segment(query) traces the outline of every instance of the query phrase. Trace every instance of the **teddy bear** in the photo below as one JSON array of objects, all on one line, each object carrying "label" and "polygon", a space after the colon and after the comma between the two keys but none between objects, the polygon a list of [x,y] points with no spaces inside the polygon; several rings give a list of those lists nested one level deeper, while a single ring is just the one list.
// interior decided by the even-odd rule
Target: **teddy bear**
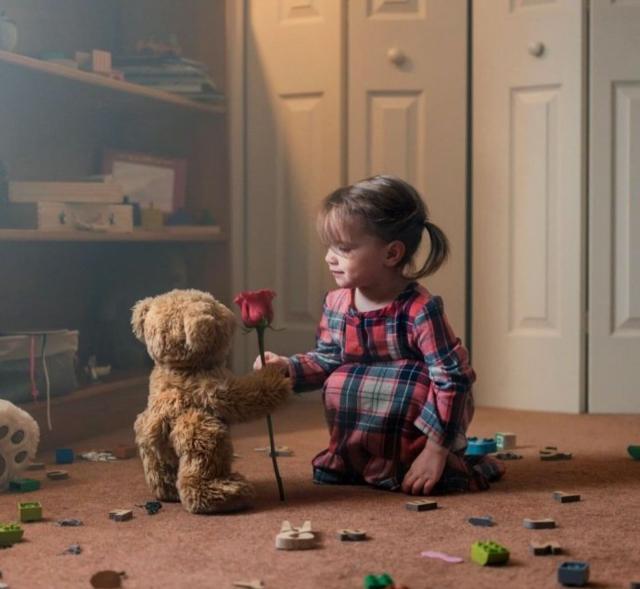
[{"label": "teddy bear", "polygon": [[132,309],[132,327],[135,336],[146,345],[147,351],[155,364],[150,376],[148,405],[137,417],[134,425],[135,437],[148,486],[160,501],[181,501],[186,510],[193,513],[224,513],[241,510],[249,506],[254,495],[253,488],[241,474],[232,471],[233,450],[229,430],[230,424],[265,416],[285,402],[291,393],[290,381],[279,370],[269,366],[245,376],[235,376],[225,366],[236,323],[233,313],[209,293],[189,289],[176,290],[138,301]]}]

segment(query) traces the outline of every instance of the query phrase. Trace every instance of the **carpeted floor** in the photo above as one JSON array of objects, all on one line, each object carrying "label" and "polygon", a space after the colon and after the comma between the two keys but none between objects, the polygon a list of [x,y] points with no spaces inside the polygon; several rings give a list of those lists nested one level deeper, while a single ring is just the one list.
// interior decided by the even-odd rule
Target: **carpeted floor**
[{"label": "carpeted floor", "polygon": [[[268,443],[264,420],[234,428],[237,468],[254,482],[260,495],[252,512],[225,516],[195,516],[187,514],[179,504],[165,504],[159,514],[150,517],[138,505],[150,499],[138,459],[108,463],[79,462],[66,467],[72,477],[66,481],[48,481],[41,472],[29,473],[43,480],[42,490],[22,495],[0,495],[0,521],[15,520],[17,500],[40,500],[47,520],[26,525],[24,541],[0,552],[3,580],[13,589],[56,589],[88,587],[91,574],[104,568],[127,572],[124,588],[229,588],[234,581],[262,578],[267,589],[345,589],[362,587],[365,574],[387,572],[411,589],[442,588],[534,588],[557,587],[556,568],[563,560],[585,560],[591,564],[591,587],[629,587],[630,581],[640,581],[640,462],[633,462],[626,453],[626,445],[640,442],[640,416],[575,416],[478,408],[469,434],[492,435],[497,431],[515,431],[523,460],[508,463],[507,477],[482,494],[439,497],[439,510],[419,513],[405,510],[406,496],[359,487],[316,486],[311,482],[309,461],[326,443],[322,410],[316,394],[294,400],[287,408],[273,416],[278,444],[291,446],[296,455],[279,459],[287,496],[286,504],[280,504],[269,458],[252,450]],[[274,540],[284,518],[296,526],[309,519],[322,536],[321,548],[299,552],[275,551]],[[512,560],[505,567],[480,567],[469,560],[470,545],[478,539],[491,539],[509,548]],[[110,447],[133,439],[130,430],[76,444],[76,452]],[[528,551],[529,540],[557,540],[566,551],[562,556],[531,556]],[[335,537],[335,530],[346,527],[365,529],[372,539],[362,543],[340,543]],[[575,454],[568,462],[541,462],[537,450],[547,444]],[[525,518],[556,518],[556,530],[527,530],[521,521]],[[465,558],[459,565],[419,557],[423,550],[437,550]],[[550,497],[554,490],[582,493],[582,502],[559,504]],[[468,516],[491,514],[497,523],[493,528],[476,528],[467,523]],[[109,510],[133,507],[134,520],[120,523],[107,519]],[[85,525],[77,528],[58,527],[55,522],[61,518],[80,518]],[[62,555],[66,547],[77,542],[84,550],[80,555]],[[50,464],[51,454],[39,457]]]}]

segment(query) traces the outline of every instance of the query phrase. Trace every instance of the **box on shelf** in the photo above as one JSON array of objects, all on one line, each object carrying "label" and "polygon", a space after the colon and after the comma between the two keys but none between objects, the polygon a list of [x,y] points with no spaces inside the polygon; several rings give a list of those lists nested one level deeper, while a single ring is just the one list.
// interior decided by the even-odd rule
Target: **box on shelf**
[{"label": "box on shelf", "polygon": [[[78,386],[76,371],[76,361],[79,333],[73,330],[61,330],[57,331],[36,331],[28,333],[12,333],[0,336],[0,398],[16,403],[32,400],[34,385],[40,399],[45,399],[48,375],[51,396],[58,396],[74,391]],[[46,366],[46,375],[43,362],[43,347]]]},{"label": "box on shelf", "polygon": [[12,203],[0,204],[0,228],[35,229],[54,231],[84,231],[107,232],[133,232],[133,209],[131,205],[122,204],[66,203],[62,202],[39,202],[35,203]]},{"label": "box on shelf", "polygon": [[102,176],[98,179],[71,182],[55,181],[13,181],[9,183],[8,198],[9,202],[24,203],[42,202],[87,203],[108,203],[117,204],[122,203],[125,194],[123,188],[117,183],[112,180],[110,176]]}]

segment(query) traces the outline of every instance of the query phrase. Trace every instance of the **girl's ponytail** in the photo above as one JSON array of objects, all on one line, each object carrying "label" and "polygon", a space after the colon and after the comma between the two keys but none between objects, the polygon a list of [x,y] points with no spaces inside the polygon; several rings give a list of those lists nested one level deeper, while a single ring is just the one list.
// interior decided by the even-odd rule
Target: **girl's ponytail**
[{"label": "girl's ponytail", "polygon": [[442,230],[435,224],[425,219],[424,226],[429,235],[431,245],[429,255],[422,267],[416,272],[412,274],[409,278],[414,280],[431,275],[437,271],[447,259],[450,249],[448,239]]}]

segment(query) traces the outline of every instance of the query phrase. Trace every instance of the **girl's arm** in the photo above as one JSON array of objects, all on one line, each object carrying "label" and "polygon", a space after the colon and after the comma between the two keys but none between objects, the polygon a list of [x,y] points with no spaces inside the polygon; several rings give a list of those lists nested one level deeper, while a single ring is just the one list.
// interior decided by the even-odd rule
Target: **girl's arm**
[{"label": "girl's arm", "polygon": [[472,406],[470,402],[471,387],[475,379],[475,373],[469,364],[467,350],[455,335],[445,315],[441,297],[432,297],[414,319],[415,341],[427,365],[429,374],[435,394],[435,403],[427,402],[415,422],[416,427],[425,433],[430,440],[443,447],[456,450],[463,446],[466,442],[455,443],[457,435],[464,435],[470,417],[469,412]]}]

